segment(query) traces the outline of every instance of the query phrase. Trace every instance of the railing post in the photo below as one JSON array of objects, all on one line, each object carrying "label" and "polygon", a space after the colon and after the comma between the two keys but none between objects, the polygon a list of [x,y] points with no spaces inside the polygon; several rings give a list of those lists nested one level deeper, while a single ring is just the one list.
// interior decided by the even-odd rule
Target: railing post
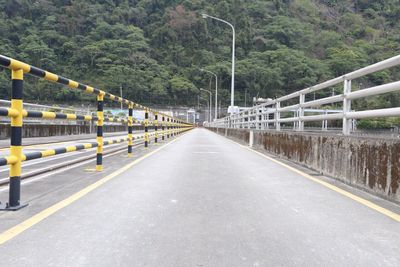
[{"label": "railing post", "polygon": [[163,142],[165,138],[165,118],[163,114],[162,116],[162,138]]},{"label": "railing post", "polygon": [[170,119],[171,118],[167,117],[167,123],[166,127],[167,139],[171,138],[170,137],[170,133],[169,131],[170,125]]},{"label": "railing post", "polygon": [[154,117],[155,137],[155,144],[159,143],[158,142],[158,114],[159,113],[155,112]]},{"label": "railing post", "polygon": [[148,126],[149,124],[149,113],[147,108],[145,111],[144,128],[144,136],[145,148],[147,148],[149,144]]},{"label": "railing post", "polygon": [[6,206],[1,208],[3,210],[17,210],[21,208],[26,206],[28,204],[20,205],[21,179],[22,149],[22,136],[23,114],[22,115],[23,107],[23,84],[24,74],[22,69],[17,70],[12,70],[12,82],[11,105],[11,109],[18,111],[18,116],[11,116],[11,137],[10,156],[16,159],[15,163],[10,165],[9,199],[9,201]]},{"label": "railing post", "polygon": [[104,116],[103,112],[104,104],[104,94],[100,93],[97,97],[97,118],[98,116],[97,125],[97,139],[96,137],[97,144],[97,148],[96,167],[96,171],[102,171],[103,169],[102,159],[103,147],[103,130]]},{"label": "railing post", "polygon": [[129,157],[132,156],[132,141],[133,119],[133,103],[130,103],[128,109],[129,107],[128,120],[128,155]]},{"label": "railing post", "polygon": [[276,127],[276,131],[280,131],[281,130],[281,126],[279,121],[280,119],[280,111],[279,113],[280,106],[280,102],[277,102],[276,105],[275,113]]},{"label": "railing post", "polygon": [[305,94],[300,94],[299,104],[300,104],[298,117],[298,130],[300,131],[304,131],[304,121],[302,120],[304,116],[304,108],[303,106],[305,102]]},{"label": "railing post", "polygon": [[261,116],[260,114],[261,122],[261,130],[265,130],[265,106],[262,106],[261,109]]},{"label": "railing post", "polygon": [[[328,129],[328,119],[327,121],[326,119],[322,121],[322,131],[327,131]],[[324,113],[325,116],[328,115],[328,111],[326,109]]]},{"label": "railing post", "polygon": [[347,113],[351,111],[351,100],[347,99],[347,96],[350,92],[351,94],[351,80],[344,79],[344,87],[343,94],[344,98],[343,103],[343,133],[344,135],[348,135],[350,134],[351,126],[351,120],[350,120],[346,118],[347,114]]}]

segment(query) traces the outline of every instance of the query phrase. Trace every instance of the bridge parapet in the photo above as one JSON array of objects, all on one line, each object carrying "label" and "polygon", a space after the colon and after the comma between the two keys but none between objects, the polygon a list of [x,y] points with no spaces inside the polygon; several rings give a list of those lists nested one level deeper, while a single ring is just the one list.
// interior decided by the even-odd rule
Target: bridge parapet
[{"label": "bridge parapet", "polygon": [[[386,93],[395,92],[400,90],[400,81],[398,81],[354,91],[352,83],[355,79],[400,65],[400,55],[388,59],[355,71],[313,86],[304,89],[275,99],[272,99],[260,105],[255,106],[224,118],[223,117],[205,125],[210,127],[267,130],[273,130],[280,131],[284,128],[300,132],[305,130],[305,123],[312,122],[322,122],[322,130],[327,130],[328,126],[328,121],[338,121],[341,126],[341,130],[344,135],[349,135],[355,128],[356,119],[372,118],[395,117],[400,115],[400,107],[396,107],[379,109],[368,109],[360,111],[356,111],[352,109],[352,101],[364,98],[381,95]],[[322,98],[315,99],[316,92],[322,95]],[[340,90],[339,94],[335,95],[336,88]],[[314,95],[314,98],[310,97],[310,93]],[[334,91],[326,91],[332,89]]]},{"label": "bridge parapet", "polygon": [[400,203],[400,141],[395,138],[382,138],[336,135],[327,133],[295,132],[283,131],[279,132],[271,130],[267,131],[243,129],[215,128],[208,128],[211,130],[228,138],[236,140],[248,144],[257,149],[263,150],[280,158],[292,161],[316,171],[322,175],[328,176],[355,187],[369,192],[394,202]]}]

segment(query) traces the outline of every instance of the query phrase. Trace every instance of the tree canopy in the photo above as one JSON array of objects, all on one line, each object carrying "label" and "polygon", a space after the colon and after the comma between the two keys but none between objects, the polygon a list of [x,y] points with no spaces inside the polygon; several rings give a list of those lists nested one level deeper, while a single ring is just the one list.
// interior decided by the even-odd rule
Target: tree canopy
[{"label": "tree canopy", "polygon": [[[205,68],[218,74],[221,99],[226,106],[229,98],[230,78],[231,28],[217,21],[201,18],[203,12],[228,20],[235,26],[237,34],[236,43],[236,98],[239,105],[243,104],[245,91],[249,96],[274,97],[295,91],[398,54],[400,50],[400,7],[397,0],[374,1],[370,0],[255,0],[251,1],[237,0],[83,0],[0,0],[0,34],[2,38],[0,53],[79,81],[87,83],[117,94],[121,85],[124,89],[124,96],[145,104],[168,104],[191,105],[197,102],[200,87],[208,88],[210,77],[199,68]],[[27,100],[55,101],[62,102],[85,98],[82,94],[63,89],[56,89],[55,85],[30,78],[25,87],[25,95]],[[373,75],[359,82],[365,86],[379,84],[400,76],[394,69]],[[2,70],[0,74],[0,98],[8,98],[10,94],[9,72]]]}]

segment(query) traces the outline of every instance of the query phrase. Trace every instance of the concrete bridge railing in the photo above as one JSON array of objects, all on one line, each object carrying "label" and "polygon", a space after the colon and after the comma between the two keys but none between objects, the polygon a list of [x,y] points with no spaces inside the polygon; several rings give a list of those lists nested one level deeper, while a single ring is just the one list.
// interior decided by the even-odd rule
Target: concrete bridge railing
[{"label": "concrete bridge railing", "polygon": [[[342,131],[344,135],[349,135],[354,127],[355,119],[372,118],[394,117],[400,115],[400,107],[396,107],[379,109],[368,109],[360,111],[352,110],[352,101],[359,99],[380,95],[400,90],[400,81],[393,82],[368,88],[353,91],[352,85],[352,81],[373,73],[391,68],[400,65],[400,55],[388,59],[355,71],[327,81],[275,99],[268,100],[267,102],[217,120],[207,124],[206,126],[222,128],[242,128],[262,130],[272,130],[281,131],[281,124],[292,124],[295,131],[304,131],[306,122],[322,122],[322,129],[327,130],[328,121],[342,121]],[[341,94],[335,95],[331,93],[330,88],[336,88],[341,85]],[[313,98],[309,96],[316,92],[326,96],[318,99],[306,100]]]}]

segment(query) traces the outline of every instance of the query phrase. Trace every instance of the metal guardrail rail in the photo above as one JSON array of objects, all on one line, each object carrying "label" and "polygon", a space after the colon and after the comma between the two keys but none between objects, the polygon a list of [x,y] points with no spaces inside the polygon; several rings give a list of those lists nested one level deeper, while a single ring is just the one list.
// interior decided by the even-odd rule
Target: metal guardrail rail
[{"label": "metal guardrail rail", "polygon": [[[0,166],[5,165],[10,165],[9,200],[5,207],[0,207],[0,210],[18,210],[28,204],[20,204],[21,170],[21,165],[23,161],[31,160],[84,149],[97,147],[96,168],[97,171],[102,171],[103,167],[103,147],[115,143],[128,142],[128,156],[132,155],[133,136],[132,131],[134,122],[144,125],[144,133],[135,139],[143,138],[146,149],[150,143],[150,137],[156,144],[159,140],[159,131],[158,126],[161,125],[161,139],[169,138],[187,130],[191,129],[194,125],[134,102],[130,100],[119,97],[88,85],[83,84],[17,60],[1,55],[0,56],[0,66],[11,70],[12,87],[11,98],[11,106],[8,108],[0,108],[0,116],[5,116],[10,118],[11,122],[10,155],[4,158],[0,158]],[[97,122],[97,135],[96,142],[71,146],[24,154],[22,150],[22,129],[24,117],[32,118],[95,121]],[[31,111],[23,109],[23,82],[25,73],[45,80],[63,85],[71,89],[77,89],[96,96],[97,104],[97,116],[87,115],[68,114],[44,111]],[[108,141],[103,141],[103,128],[104,122],[119,122],[128,124],[128,131],[127,138]],[[105,99],[121,103],[126,105],[128,109],[128,118],[123,118],[105,117],[103,113],[103,108]],[[138,121],[133,119],[133,109],[145,110],[145,121]],[[149,126],[154,126],[154,133],[149,133]]]},{"label": "metal guardrail rail", "polygon": [[[393,117],[400,115],[400,107],[357,111],[351,110],[352,101],[367,97],[379,95],[400,90],[400,81],[393,82],[352,92],[352,80],[380,71],[388,69],[392,67],[400,65],[400,55],[399,55],[374,64],[333,79],[278,98],[226,117],[218,119],[212,122],[206,123],[207,127],[232,128],[251,128],[261,130],[272,130],[281,131],[281,123],[293,123],[295,131],[304,131],[304,123],[314,121],[322,121],[326,129],[327,121],[332,120],[342,120],[342,134],[349,135],[354,127],[354,119]],[[306,95],[338,85],[343,83],[343,90],[341,94],[322,98],[316,100],[306,101]],[[342,103],[342,108],[340,112],[331,112],[328,108],[324,114],[315,115],[316,111],[311,108],[319,108],[324,105],[333,104]],[[283,105],[289,101],[296,101],[296,104]]]}]

